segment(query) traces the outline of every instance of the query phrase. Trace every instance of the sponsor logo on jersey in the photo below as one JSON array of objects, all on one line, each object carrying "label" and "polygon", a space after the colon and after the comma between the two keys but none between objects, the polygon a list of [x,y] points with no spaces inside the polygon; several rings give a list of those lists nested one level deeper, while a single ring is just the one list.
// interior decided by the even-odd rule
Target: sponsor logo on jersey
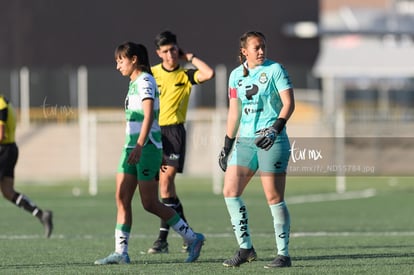
[{"label": "sponsor logo on jersey", "polygon": [[244,107],[244,113],[247,115],[256,113],[264,111],[263,110],[263,108],[258,108],[258,109],[246,107],[245,109]]},{"label": "sponsor logo on jersey", "polygon": [[180,157],[180,155],[178,154],[170,154],[169,156],[169,160],[178,160]]},{"label": "sponsor logo on jersey", "polygon": [[254,95],[256,95],[257,94],[259,89],[257,85],[253,84],[253,85],[246,86],[246,97],[248,100],[252,100]]},{"label": "sponsor logo on jersey", "polygon": [[143,90],[145,95],[148,96],[152,97],[153,93],[152,90],[153,92],[152,88],[148,87],[144,87]]}]

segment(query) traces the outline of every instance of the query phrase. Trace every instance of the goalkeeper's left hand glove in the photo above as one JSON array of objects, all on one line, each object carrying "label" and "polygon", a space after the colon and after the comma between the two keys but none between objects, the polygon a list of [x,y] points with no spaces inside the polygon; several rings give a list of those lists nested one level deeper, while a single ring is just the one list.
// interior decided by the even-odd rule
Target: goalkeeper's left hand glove
[{"label": "goalkeeper's left hand glove", "polygon": [[272,147],[275,141],[278,134],[278,132],[271,126],[272,127],[265,128],[258,131],[255,134],[259,136],[255,139],[255,142],[256,146],[267,151]]},{"label": "goalkeeper's left hand glove", "polygon": [[256,132],[257,137],[255,141],[256,146],[263,149],[267,151],[272,147],[276,139],[278,134],[282,131],[285,126],[286,122],[286,119],[282,118],[278,118],[274,124],[270,127],[262,129]]}]

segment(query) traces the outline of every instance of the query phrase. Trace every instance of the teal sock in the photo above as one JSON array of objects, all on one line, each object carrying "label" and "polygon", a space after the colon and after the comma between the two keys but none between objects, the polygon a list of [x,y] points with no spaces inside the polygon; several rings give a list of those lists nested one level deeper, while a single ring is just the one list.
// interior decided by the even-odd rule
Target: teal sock
[{"label": "teal sock", "polygon": [[240,248],[247,249],[252,248],[252,244],[248,222],[248,214],[247,209],[241,197],[232,197],[230,198],[225,198],[225,202],[231,219],[231,223],[233,227],[234,232]]},{"label": "teal sock", "polygon": [[284,201],[273,205],[269,205],[273,218],[277,250],[278,250],[278,255],[289,256],[288,247],[289,242],[290,226],[290,217],[288,209]]}]

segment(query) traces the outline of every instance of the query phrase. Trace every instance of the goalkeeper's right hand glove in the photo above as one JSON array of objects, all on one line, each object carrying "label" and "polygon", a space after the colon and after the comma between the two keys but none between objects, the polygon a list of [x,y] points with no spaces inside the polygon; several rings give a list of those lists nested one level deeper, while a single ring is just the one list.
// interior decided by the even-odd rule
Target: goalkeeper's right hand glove
[{"label": "goalkeeper's right hand glove", "polygon": [[235,138],[229,138],[226,134],[224,145],[219,155],[218,162],[221,169],[225,172],[227,168],[227,163],[229,155],[230,152],[234,142]]}]

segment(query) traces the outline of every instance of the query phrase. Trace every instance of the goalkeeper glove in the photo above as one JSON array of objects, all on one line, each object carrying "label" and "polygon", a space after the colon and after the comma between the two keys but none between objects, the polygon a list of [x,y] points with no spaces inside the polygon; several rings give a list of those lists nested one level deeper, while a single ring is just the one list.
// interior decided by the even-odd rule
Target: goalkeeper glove
[{"label": "goalkeeper glove", "polygon": [[282,118],[278,118],[275,123],[271,126],[257,131],[255,134],[259,136],[255,139],[255,142],[256,146],[267,151],[272,147],[276,139],[278,134],[282,131],[286,123],[286,120]]},{"label": "goalkeeper glove", "polygon": [[220,168],[225,172],[227,168],[227,165],[228,157],[232,147],[235,140],[235,138],[229,138],[226,134],[224,145],[219,155],[218,161],[219,163]]}]

